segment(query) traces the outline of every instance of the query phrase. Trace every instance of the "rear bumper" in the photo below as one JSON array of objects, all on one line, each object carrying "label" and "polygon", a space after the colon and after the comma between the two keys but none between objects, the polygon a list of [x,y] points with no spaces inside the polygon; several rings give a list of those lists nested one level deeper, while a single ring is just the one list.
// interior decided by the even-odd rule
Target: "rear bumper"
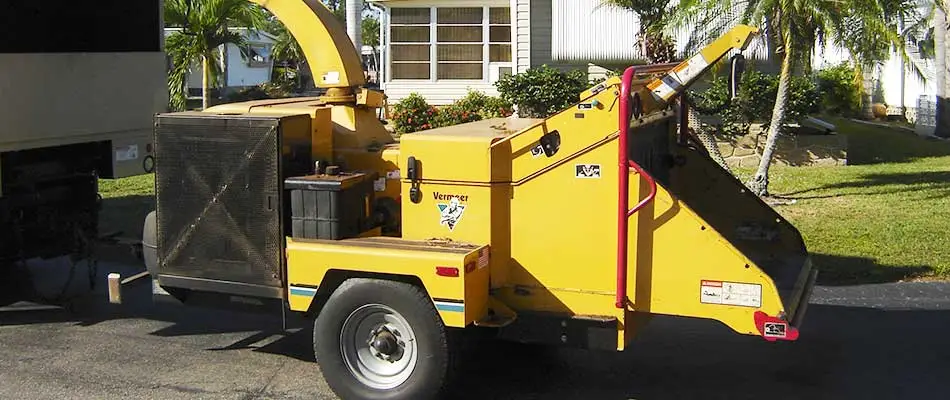
[{"label": "rear bumper", "polygon": [[770,316],[760,311],[754,314],[755,325],[760,335],[768,341],[785,340],[793,341],[797,340],[817,278],[818,271],[812,264],[810,257],[807,257],[803,267],[801,284],[797,290],[793,300],[784,306],[791,312],[786,315]]},{"label": "rear bumper", "polygon": [[[793,314],[790,318],[791,325],[799,329],[801,327],[812,295],[813,289],[817,279],[818,270],[811,265],[809,268],[807,281],[797,302],[797,305]],[[810,257],[808,262],[811,264]]]}]

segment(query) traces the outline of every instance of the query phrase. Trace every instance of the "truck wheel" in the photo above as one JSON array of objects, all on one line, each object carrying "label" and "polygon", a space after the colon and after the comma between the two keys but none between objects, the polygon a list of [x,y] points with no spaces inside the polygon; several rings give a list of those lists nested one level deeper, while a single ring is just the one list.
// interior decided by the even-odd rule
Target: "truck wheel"
[{"label": "truck wheel", "polygon": [[372,279],[351,279],[344,282],[330,297],[314,323],[314,350],[316,359],[329,386],[343,399],[431,399],[440,395],[447,382],[451,360],[446,329],[428,296],[416,286],[404,283]]}]

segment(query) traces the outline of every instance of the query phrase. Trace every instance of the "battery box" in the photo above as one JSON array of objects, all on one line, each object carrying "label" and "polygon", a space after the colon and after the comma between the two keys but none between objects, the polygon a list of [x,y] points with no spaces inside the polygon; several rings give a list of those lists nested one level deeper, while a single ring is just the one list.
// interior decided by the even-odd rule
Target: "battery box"
[{"label": "battery box", "polygon": [[292,237],[308,239],[325,239],[336,240],[355,237],[372,227],[371,215],[374,200],[374,185],[375,173],[350,172],[341,172],[335,175],[322,174],[292,177],[285,179],[284,188],[288,193],[291,205]]}]

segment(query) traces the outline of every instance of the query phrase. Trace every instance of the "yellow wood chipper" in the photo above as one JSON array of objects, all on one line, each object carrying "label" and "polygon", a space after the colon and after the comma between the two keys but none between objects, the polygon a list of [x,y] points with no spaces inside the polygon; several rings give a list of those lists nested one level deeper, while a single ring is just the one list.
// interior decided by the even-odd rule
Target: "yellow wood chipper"
[{"label": "yellow wood chipper", "polygon": [[154,118],[156,209],[145,221],[144,247],[155,296],[186,304],[258,306],[300,313],[314,319],[314,354],[331,388],[342,398],[426,399],[443,393],[451,362],[450,330],[485,329],[503,339],[620,351],[655,314],[718,320],[739,334],[760,336],[767,340],[796,340],[815,275],[801,237],[794,227],[716,163],[694,142],[685,127],[683,92],[734,50],[744,50],[757,29],[739,25],[684,62],[673,65],[632,67],[580,94],[577,104],[546,119],[498,118],[407,134],[395,140],[374,114],[384,101],[382,93],[366,89],[357,51],[326,7],[314,0],[260,0],[299,40],[323,96],[224,104],[199,112],[165,113]]}]

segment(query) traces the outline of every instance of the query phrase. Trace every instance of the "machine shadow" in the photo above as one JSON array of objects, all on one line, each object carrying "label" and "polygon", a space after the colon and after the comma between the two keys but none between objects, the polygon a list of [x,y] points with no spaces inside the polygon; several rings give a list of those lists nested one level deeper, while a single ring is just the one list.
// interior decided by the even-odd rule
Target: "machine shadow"
[{"label": "machine shadow", "polygon": [[533,350],[513,344],[491,344],[467,354],[459,390],[452,398],[467,399],[679,399],[743,399],[747,398],[802,399],[924,398],[950,390],[950,349],[936,332],[950,330],[950,310],[886,310],[811,304],[799,342],[769,343],[757,337],[738,335],[716,322],[675,318],[657,317],[623,353],[601,352],[561,349]]},{"label": "machine shadow", "polygon": [[879,264],[877,260],[867,257],[834,255],[818,253],[811,253],[812,260],[819,272],[817,283],[824,286],[838,286],[895,282],[929,276],[934,272],[934,267],[922,265],[912,266],[887,266]]}]

